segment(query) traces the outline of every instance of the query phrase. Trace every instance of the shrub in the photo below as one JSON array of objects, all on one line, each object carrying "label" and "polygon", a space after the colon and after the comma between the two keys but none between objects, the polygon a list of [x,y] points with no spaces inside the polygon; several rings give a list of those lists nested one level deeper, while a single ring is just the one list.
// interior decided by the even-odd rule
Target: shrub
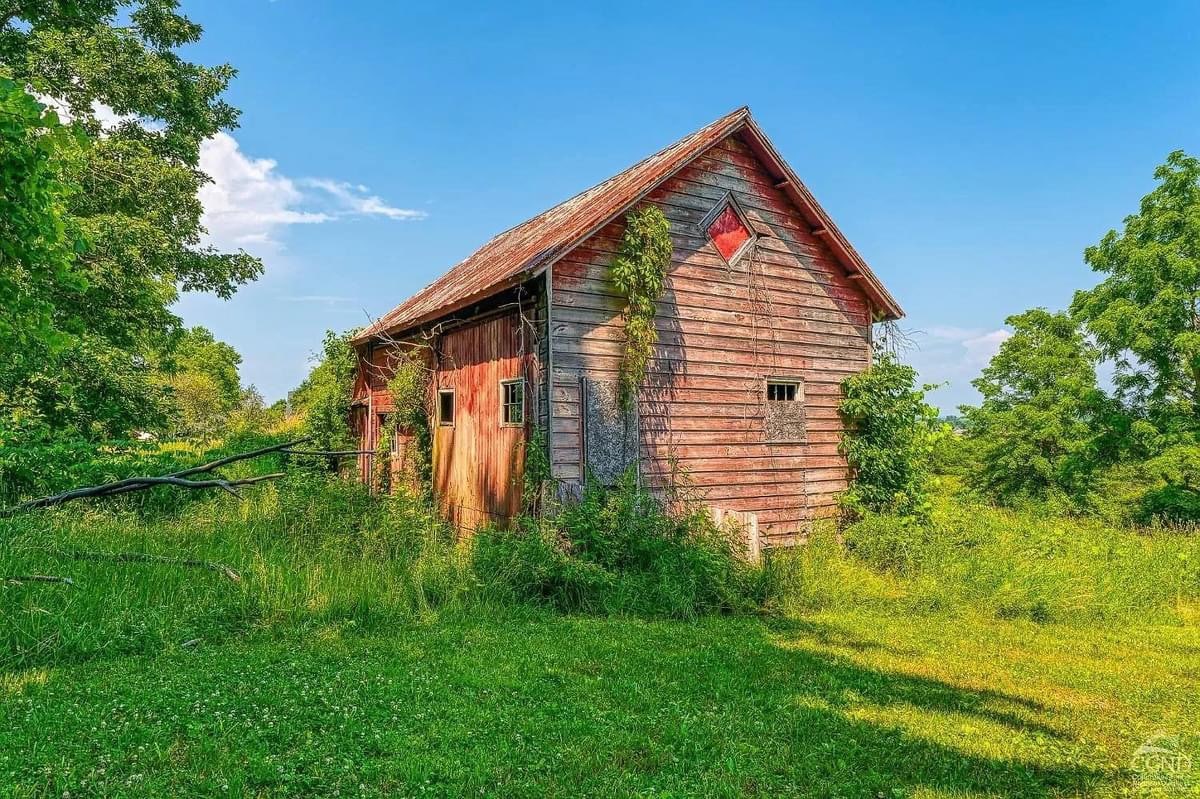
[{"label": "shrub", "polygon": [[476,535],[474,558],[478,578],[485,590],[503,599],[546,605],[567,612],[660,616],[687,618],[709,613],[732,612],[757,607],[763,598],[764,584],[761,571],[745,562],[740,542],[728,531],[716,528],[703,511],[670,513],[656,499],[637,487],[632,472],[612,491],[589,483],[580,502],[549,518],[521,517],[511,530],[488,530]]},{"label": "shrub", "polygon": [[938,438],[949,434],[949,426],[939,423],[936,410],[924,402],[924,393],[932,387],[917,388],[915,369],[898,363],[891,354],[884,354],[868,369],[847,379],[843,384],[845,397],[839,408],[849,428],[840,445],[854,471],[853,485],[842,496],[843,507],[856,516],[865,512],[887,512],[924,519],[929,514],[930,454]]}]

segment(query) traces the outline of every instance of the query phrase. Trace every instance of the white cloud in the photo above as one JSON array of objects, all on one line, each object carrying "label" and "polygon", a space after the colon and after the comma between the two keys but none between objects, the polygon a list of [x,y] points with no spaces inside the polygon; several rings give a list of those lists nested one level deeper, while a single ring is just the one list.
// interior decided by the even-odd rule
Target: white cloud
[{"label": "white cloud", "polygon": [[294,181],[278,172],[276,162],[270,159],[255,159],[245,156],[235,138],[222,132],[202,143],[200,153],[200,167],[213,180],[201,188],[199,197],[204,209],[202,221],[208,232],[206,243],[225,249],[234,249],[257,245],[272,248],[278,247],[276,236],[281,229],[294,224],[317,224],[330,221],[333,217],[327,213],[302,209],[305,197]]},{"label": "white cloud", "polygon": [[[276,235],[288,226],[302,224],[319,224],[346,217],[369,216],[405,221],[423,220],[429,215],[423,211],[392,206],[364,185],[324,178],[293,179],[279,172],[277,162],[268,158],[251,158],[242,151],[236,139],[227,133],[220,132],[201,143],[200,168],[212,179],[198,191],[203,210],[202,223],[208,232],[203,242],[225,250],[252,247],[259,256],[283,249]],[[135,117],[116,113],[110,106],[94,102],[92,112],[105,131]],[[37,99],[57,111],[61,119],[70,120],[72,116],[66,103],[51,96],[36,94]],[[158,127],[153,121],[139,122],[152,131]]]},{"label": "white cloud", "polygon": [[940,404],[945,411],[950,411],[959,404],[977,402],[977,395],[970,383],[992,359],[1003,342],[1011,336],[1011,332],[1003,328],[994,329],[945,326],[932,326],[922,331],[916,331],[911,334],[913,349],[905,354],[905,359],[916,367],[923,381],[945,386],[930,399],[936,404]]},{"label": "white cloud", "polygon": [[1003,328],[992,330],[966,328],[947,326],[934,326],[923,334],[915,336],[919,349],[938,352],[964,365],[976,368],[982,368],[993,358],[1002,343],[1011,336],[1011,332]]},{"label": "white cloud", "polygon": [[427,213],[419,210],[398,208],[390,205],[376,195],[370,194],[368,187],[335,180],[311,178],[304,181],[305,185],[325,192],[344,209],[343,213],[349,215],[380,216],[392,219],[406,221],[420,220],[427,217]]},{"label": "white cloud", "polygon": [[998,351],[1003,342],[1011,336],[1011,332],[1005,329],[999,329],[962,340],[962,345],[966,352],[967,362],[982,367],[988,364]]},{"label": "white cloud", "polygon": [[203,223],[208,231],[207,242],[224,249],[253,247],[256,251],[282,249],[277,235],[287,227],[300,224],[320,224],[351,216],[378,216],[398,220],[416,220],[426,218],[426,213],[392,206],[363,186],[322,178],[291,178],[279,172],[277,162],[267,158],[252,158],[244,154],[234,136],[221,132],[201,145],[200,168],[213,179],[199,191],[204,210]]}]

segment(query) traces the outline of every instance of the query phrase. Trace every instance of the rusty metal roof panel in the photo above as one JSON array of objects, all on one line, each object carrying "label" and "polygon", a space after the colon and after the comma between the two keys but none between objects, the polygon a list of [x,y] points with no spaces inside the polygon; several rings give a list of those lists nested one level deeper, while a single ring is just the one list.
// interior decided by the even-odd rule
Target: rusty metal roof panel
[{"label": "rusty metal roof panel", "polygon": [[[748,107],[739,108],[609,179],[496,236],[464,260],[354,337],[360,343],[378,335],[402,333],[524,282],[718,142],[743,128],[757,137],[762,134],[752,122]],[[853,268],[871,275],[871,289],[878,284],[855,252]],[[884,309],[901,315],[894,301],[885,295]],[[805,189],[803,200],[815,203]],[[823,221],[829,218],[819,211]]]}]

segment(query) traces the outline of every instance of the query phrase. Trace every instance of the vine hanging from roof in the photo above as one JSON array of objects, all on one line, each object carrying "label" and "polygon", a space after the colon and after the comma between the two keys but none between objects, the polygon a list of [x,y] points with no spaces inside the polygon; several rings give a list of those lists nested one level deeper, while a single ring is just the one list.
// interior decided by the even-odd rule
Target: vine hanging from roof
[{"label": "vine hanging from roof", "polygon": [[626,218],[627,226],[618,250],[610,266],[610,276],[615,287],[626,300],[624,319],[625,340],[620,369],[620,397],[626,409],[636,402],[638,390],[645,378],[657,336],[654,320],[657,302],[662,296],[673,247],[669,232],[669,223],[658,206],[647,204],[629,213]]}]

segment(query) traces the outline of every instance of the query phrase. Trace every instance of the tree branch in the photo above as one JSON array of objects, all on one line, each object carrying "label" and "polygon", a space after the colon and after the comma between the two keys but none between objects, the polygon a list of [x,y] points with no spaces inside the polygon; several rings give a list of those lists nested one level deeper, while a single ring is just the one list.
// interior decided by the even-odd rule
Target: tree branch
[{"label": "tree branch", "polygon": [[164,475],[131,477],[109,483],[72,489],[58,494],[33,499],[9,508],[0,509],[0,518],[10,517],[22,512],[59,505],[78,499],[93,497],[107,497],[146,489],[158,485],[170,485],[192,489],[218,488],[238,497],[237,487],[283,477],[283,472],[232,480],[218,478],[202,480],[185,479],[195,475],[209,473],[222,466],[276,452],[293,455],[335,457],[359,455],[372,455],[373,451],[359,450],[297,450],[291,448],[311,440],[307,437],[225,457]]}]

